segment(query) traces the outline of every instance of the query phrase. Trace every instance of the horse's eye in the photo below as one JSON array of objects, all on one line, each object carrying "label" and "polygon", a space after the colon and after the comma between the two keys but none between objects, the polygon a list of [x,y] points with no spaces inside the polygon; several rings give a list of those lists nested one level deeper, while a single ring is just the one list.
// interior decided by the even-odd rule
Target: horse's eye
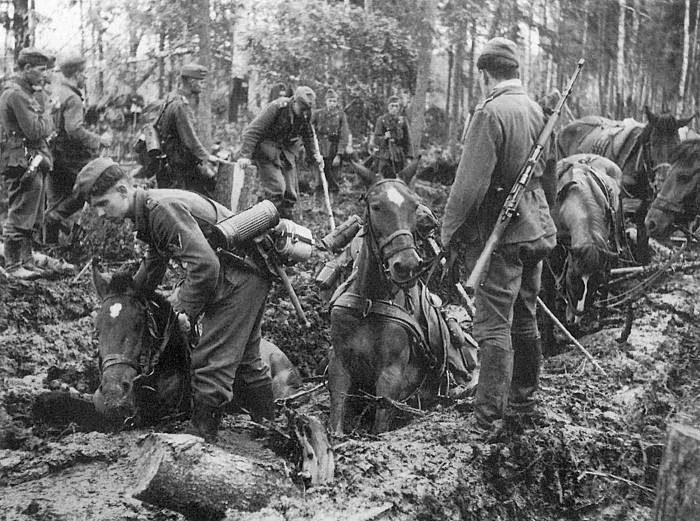
[{"label": "horse's eye", "polygon": [[370,205],[370,210],[373,212],[377,213],[381,211],[381,206],[378,204],[374,204]]}]

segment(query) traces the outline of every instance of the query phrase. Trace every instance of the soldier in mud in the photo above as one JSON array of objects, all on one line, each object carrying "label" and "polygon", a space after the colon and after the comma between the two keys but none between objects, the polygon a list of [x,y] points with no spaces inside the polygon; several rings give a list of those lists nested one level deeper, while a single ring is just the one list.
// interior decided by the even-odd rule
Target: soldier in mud
[{"label": "soldier in mud", "polygon": [[[32,239],[35,226],[42,215],[44,179],[43,173],[52,168],[52,156],[46,139],[53,133],[53,124],[44,104],[46,97],[38,94],[45,82],[46,69],[49,58],[45,53],[33,48],[25,48],[20,51],[17,61],[18,73],[8,80],[0,97],[0,126],[2,134],[0,142],[0,168],[8,195],[8,215],[3,227],[5,269],[9,276],[20,279],[35,279],[43,274],[34,264]],[[33,160],[40,161],[38,166],[29,168]]]},{"label": "soldier in mud", "polygon": [[58,245],[60,229],[66,233],[70,232],[66,220],[83,207],[85,201],[80,197],[73,197],[72,189],[78,173],[90,160],[99,154],[100,147],[109,147],[113,143],[111,134],[99,135],[86,129],[84,119],[85,114],[84,97],[86,60],[84,56],[77,54],[63,56],[57,63],[61,74],[53,89],[51,96],[51,113],[56,130],[56,135],[51,144],[54,160],[54,169],[48,177],[47,188],[47,211],[45,219],[45,243]]},{"label": "soldier in mud", "polygon": [[127,173],[109,157],[100,157],[89,162],[79,173],[74,189],[76,195],[84,197],[101,215],[113,222],[132,221],[138,238],[147,244],[146,254],[134,279],[137,288],[144,291],[155,290],[170,264],[180,276],[180,281],[168,299],[176,313],[185,314],[194,325],[200,316],[202,331],[198,344],[191,351],[191,384],[193,403],[190,431],[210,442],[216,440],[224,407],[231,401],[235,393],[240,405],[249,411],[253,421],[274,420],[273,390],[270,372],[260,356],[261,324],[270,282],[256,272],[219,258],[207,240],[215,224],[232,215],[228,209],[197,193],[181,190],[145,189],[133,186]]},{"label": "soldier in mud", "polygon": [[254,162],[258,170],[265,198],[271,201],[277,207],[280,217],[293,220],[293,209],[299,196],[297,161],[303,145],[309,158],[315,161],[320,169],[324,169],[324,162],[315,142],[313,128],[311,124],[311,113],[315,103],[315,93],[309,86],[299,86],[291,98],[279,98],[266,106],[244,131],[243,141],[239,154],[238,165],[243,168]]},{"label": "soldier in mud", "polygon": [[[340,189],[340,178],[341,156],[345,151],[349,141],[350,131],[345,113],[338,108],[338,94],[330,88],[325,97],[326,108],[315,112],[312,117],[312,124],[315,129],[318,141],[319,151],[324,160],[324,171],[330,192],[338,193]],[[317,192],[322,188],[320,179],[318,179],[316,188]]]},{"label": "soldier in mud", "polygon": [[158,188],[177,188],[194,191],[207,195],[211,194],[215,185],[215,171],[209,163],[218,163],[219,159],[207,151],[197,135],[197,125],[192,107],[198,103],[198,97],[208,70],[199,64],[189,64],[182,67],[180,74],[180,81],[178,90],[169,94],[164,102],[156,129],[160,138],[162,149],[167,158],[168,167],[160,170],[156,180]]},{"label": "soldier in mud", "polygon": [[[543,259],[556,244],[556,229],[550,214],[543,185],[544,162],[542,158],[518,207],[518,216],[509,225],[500,244],[493,253],[485,280],[476,290],[473,335],[480,347],[481,365],[474,405],[474,414],[478,425],[484,429],[494,428],[509,404],[514,410],[527,414],[534,410],[541,360],[541,344],[536,318],[536,301],[540,288]],[[442,229],[442,246],[451,251],[458,236],[466,243],[465,266],[472,270],[493,228],[505,200],[545,125],[545,118],[541,107],[526,95],[519,77],[519,62],[515,43],[499,36],[486,44],[477,61],[480,84],[485,100],[478,105],[469,126],[461,160],[445,208]]]},{"label": "soldier in mud", "polygon": [[376,162],[376,170],[383,178],[396,178],[397,173],[404,169],[406,160],[414,158],[407,120],[404,116],[399,115],[400,109],[400,101],[397,96],[393,96],[388,99],[388,112],[377,119],[374,131],[370,138],[369,146],[374,155]]}]

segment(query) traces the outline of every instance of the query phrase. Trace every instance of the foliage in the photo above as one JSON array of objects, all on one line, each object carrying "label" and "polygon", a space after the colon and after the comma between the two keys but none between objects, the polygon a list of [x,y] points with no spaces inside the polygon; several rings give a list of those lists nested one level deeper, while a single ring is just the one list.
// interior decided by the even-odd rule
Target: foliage
[{"label": "foliage", "polygon": [[251,64],[258,68],[266,79],[272,82],[278,81],[309,85],[320,93],[331,87],[340,93],[346,106],[352,104],[347,111],[354,135],[366,133],[366,129],[385,108],[385,100],[391,94],[412,92],[415,82],[416,49],[413,36],[394,19],[375,13],[367,13],[358,7],[330,5],[322,0],[304,0],[281,3],[274,0],[265,0],[257,3],[244,34],[251,57]]}]

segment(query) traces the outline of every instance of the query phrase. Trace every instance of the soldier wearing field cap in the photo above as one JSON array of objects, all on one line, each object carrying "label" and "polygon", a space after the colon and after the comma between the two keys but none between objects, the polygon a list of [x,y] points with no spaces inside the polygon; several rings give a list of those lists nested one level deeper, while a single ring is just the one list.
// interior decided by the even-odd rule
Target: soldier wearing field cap
[{"label": "soldier wearing field cap", "polygon": [[56,136],[51,144],[54,157],[54,168],[48,178],[47,195],[47,210],[45,226],[45,241],[49,244],[57,244],[59,240],[59,233],[62,228],[66,234],[70,232],[67,222],[68,218],[83,207],[85,201],[80,197],[73,197],[72,189],[78,173],[90,160],[98,155],[101,147],[110,147],[112,142],[111,134],[100,135],[87,129],[84,122],[85,110],[84,90],[86,83],[86,58],[80,54],[67,54],[59,58],[57,63],[60,75],[54,85],[51,97],[51,114],[56,130]]},{"label": "soldier wearing field cap", "polygon": [[[0,169],[8,196],[8,215],[3,227],[5,269],[10,276],[23,279],[37,278],[43,273],[34,266],[32,252],[32,240],[33,230],[42,213],[43,173],[52,168],[52,157],[47,141],[53,130],[53,123],[42,105],[42,97],[35,95],[44,84],[48,55],[32,47],[20,50],[17,61],[18,73],[8,80],[0,97]],[[28,169],[33,157],[42,158],[41,164],[36,170]]]},{"label": "soldier wearing field cap", "polygon": [[177,188],[194,191],[207,195],[214,189],[216,173],[211,164],[218,162],[218,158],[207,151],[197,135],[197,124],[193,108],[198,102],[198,97],[202,89],[202,81],[206,78],[207,69],[198,63],[190,63],[181,67],[179,86],[178,90],[169,94],[164,102],[161,119],[156,126],[161,142],[161,147],[167,158],[167,168],[158,175],[157,182],[158,188]]},{"label": "soldier wearing field cap", "polygon": [[[517,217],[512,220],[493,254],[483,283],[476,290],[473,335],[480,348],[481,365],[474,405],[474,415],[479,426],[485,429],[495,428],[510,404],[513,411],[528,414],[534,410],[541,360],[541,346],[536,317],[536,301],[540,288],[543,259],[556,244],[555,229],[543,187],[544,157],[536,166],[535,174],[519,204]],[[545,117],[540,106],[526,94],[519,77],[519,62],[516,43],[498,36],[484,46],[477,61],[480,85],[485,100],[477,106],[468,128],[463,152],[445,208],[442,227],[442,248],[453,250],[458,237],[466,244],[465,267],[472,270],[492,231],[504,202],[545,125]]]},{"label": "soldier wearing field cap", "polygon": [[[260,358],[261,323],[270,285],[268,277],[219,257],[207,240],[215,224],[233,215],[227,208],[197,193],[175,189],[145,189],[133,186],[127,173],[109,157],[100,157],[89,162],[78,175],[74,189],[76,194],[86,199],[100,215],[114,222],[132,221],[138,238],[147,244],[146,254],[134,279],[137,288],[145,293],[155,290],[170,266],[179,280],[168,299],[175,312],[187,315],[193,325],[201,315],[201,336],[197,345],[191,351],[191,384],[193,403],[191,432],[213,442],[216,438],[224,408],[235,396],[255,421],[274,420],[275,412],[270,371]],[[241,248],[246,249],[251,245],[242,244]]]},{"label": "soldier wearing field cap", "polygon": [[311,123],[311,114],[316,98],[314,91],[309,86],[299,86],[291,98],[279,98],[269,103],[249,125],[244,132],[238,163],[242,168],[254,161],[257,167],[265,197],[275,204],[282,218],[293,219],[293,209],[298,197],[298,180],[297,161],[303,145],[309,158],[317,163],[320,169],[324,167],[323,159],[319,152]]},{"label": "soldier wearing field cap", "polygon": [[377,148],[374,156],[376,160],[376,171],[385,178],[396,178],[396,175],[404,169],[406,159],[413,159],[413,151],[407,119],[399,113],[401,105],[398,96],[391,96],[387,102],[388,112],[377,119],[374,131],[370,138],[370,149]]},{"label": "soldier wearing field cap", "polygon": [[[341,155],[345,152],[349,141],[350,131],[346,115],[338,106],[338,95],[334,90],[330,89],[326,92],[325,99],[326,108],[313,113],[312,123],[316,131],[320,155],[324,158],[324,172],[331,192],[339,192],[340,184]],[[320,180],[316,187],[318,192]]]}]

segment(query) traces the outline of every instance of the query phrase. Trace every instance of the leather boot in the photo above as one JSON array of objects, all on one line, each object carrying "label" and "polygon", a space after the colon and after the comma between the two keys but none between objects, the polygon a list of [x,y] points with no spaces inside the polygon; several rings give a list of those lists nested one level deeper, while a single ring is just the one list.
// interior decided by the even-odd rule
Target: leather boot
[{"label": "leather boot", "polygon": [[21,253],[20,255],[22,264],[25,268],[38,273],[41,276],[45,276],[47,272],[41,267],[37,265],[33,256],[32,239],[28,237],[26,237],[21,240]]},{"label": "leather boot", "polygon": [[474,403],[474,414],[479,425],[485,429],[491,429],[494,421],[503,418],[508,402],[509,390],[512,376],[514,352],[492,344],[484,343],[481,346],[481,365]]},{"label": "leather boot", "polygon": [[250,385],[243,385],[239,394],[240,406],[250,414],[252,421],[260,424],[264,418],[270,421],[275,421],[275,408],[271,378],[264,381]]},{"label": "leather boot", "polygon": [[7,239],[4,244],[5,270],[10,277],[23,280],[34,280],[40,277],[40,273],[24,266],[22,260],[22,255],[23,239],[15,240]]},{"label": "leather boot", "polygon": [[59,244],[59,235],[61,226],[60,222],[56,221],[50,221],[48,219],[45,225],[44,238],[44,244],[53,246]]},{"label": "leather boot", "polygon": [[222,409],[219,407],[199,402],[195,400],[193,404],[192,414],[191,418],[190,425],[186,432],[203,438],[207,443],[214,443],[218,436],[218,432],[222,416]]},{"label": "leather boot", "polygon": [[541,340],[539,336],[534,337],[528,336],[512,335],[512,343],[514,350],[514,364],[510,395],[510,405],[517,413],[530,414],[534,409],[536,401],[533,396],[539,385],[539,377],[542,354]]}]

